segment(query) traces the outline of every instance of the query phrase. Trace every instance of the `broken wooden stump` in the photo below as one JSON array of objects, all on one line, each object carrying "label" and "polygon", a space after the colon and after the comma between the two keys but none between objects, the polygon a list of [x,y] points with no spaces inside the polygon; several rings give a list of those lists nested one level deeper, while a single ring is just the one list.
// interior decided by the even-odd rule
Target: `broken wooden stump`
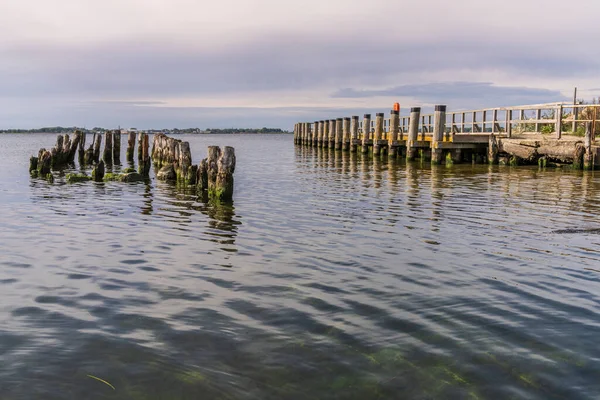
[{"label": "broken wooden stump", "polygon": [[113,133],[109,131],[108,130],[105,134],[105,146],[102,158],[106,166],[112,165],[113,161],[112,156],[113,158]]},{"label": "broken wooden stump", "polygon": [[136,139],[136,135],[135,132],[129,132],[128,137],[128,145],[126,153],[126,158],[128,162],[133,163],[134,161],[134,155]]},{"label": "broken wooden stump", "polygon": [[93,180],[97,182],[102,182],[105,174],[105,165],[103,160],[101,160],[94,168],[92,171],[91,175]]},{"label": "broken wooden stump", "polygon": [[121,132],[120,130],[117,130],[113,131],[113,142],[112,155],[113,163],[116,165],[120,165],[121,142]]},{"label": "broken wooden stump", "polygon": [[141,163],[143,159],[143,148],[142,150],[143,143],[143,137],[148,135],[143,132],[139,132],[138,135],[138,162],[140,162]]},{"label": "broken wooden stump", "polygon": [[200,192],[206,191],[209,197],[221,201],[231,201],[233,196],[234,184],[233,174],[235,170],[236,159],[234,147],[225,146],[222,152],[218,146],[208,146],[208,157],[200,162],[197,168],[196,176],[197,178],[197,187]]},{"label": "broken wooden stump", "polygon": [[138,169],[139,174],[146,178],[150,176],[149,175],[151,164],[151,160],[149,150],[149,138],[147,134],[142,134],[142,140],[140,143],[141,155],[142,159],[141,160]]},{"label": "broken wooden stump", "polygon": [[179,183],[187,185],[193,185],[196,183],[197,167],[192,165],[192,158],[189,143],[169,137],[161,133],[154,135],[152,151],[152,160],[156,167],[161,168],[162,173],[158,173],[157,178],[167,180],[173,180],[172,175],[168,169],[163,170],[163,167],[171,165],[175,173],[175,180]]},{"label": "broken wooden stump", "polygon": [[38,157],[37,169],[39,176],[44,177],[51,173],[52,159],[52,153],[46,149],[42,148],[39,152]]},{"label": "broken wooden stump", "polygon": [[78,152],[78,156],[79,164],[84,166],[86,162],[85,158],[86,152],[85,146],[86,142],[86,133],[77,130],[76,129],[75,134],[79,136]]}]

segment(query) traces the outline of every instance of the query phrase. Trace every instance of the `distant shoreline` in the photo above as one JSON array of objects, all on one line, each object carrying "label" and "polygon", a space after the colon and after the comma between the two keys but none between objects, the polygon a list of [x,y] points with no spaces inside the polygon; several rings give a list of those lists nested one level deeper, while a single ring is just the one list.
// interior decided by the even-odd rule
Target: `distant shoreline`
[{"label": "distant shoreline", "polygon": [[[279,135],[288,135],[294,133],[289,131],[273,132],[248,131],[238,132],[229,132],[217,131],[205,132],[207,131],[199,132],[174,131],[170,130],[141,130],[133,132],[141,132],[151,134],[160,133],[164,133],[168,135],[181,135],[185,134],[200,135],[213,135],[224,134],[239,135],[237,134],[246,135],[258,134]],[[0,130],[0,135],[3,134],[71,134],[74,130],[41,131],[37,130],[20,130]],[[102,134],[111,130],[101,131],[82,130],[87,134],[101,133]],[[127,130],[122,130],[123,133],[132,132]]]}]

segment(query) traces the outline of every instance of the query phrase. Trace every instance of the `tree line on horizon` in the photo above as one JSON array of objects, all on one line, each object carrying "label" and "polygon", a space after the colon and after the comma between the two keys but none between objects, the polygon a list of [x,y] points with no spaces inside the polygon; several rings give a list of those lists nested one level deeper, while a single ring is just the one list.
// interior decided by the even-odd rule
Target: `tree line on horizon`
[{"label": "tree line on horizon", "polygon": [[[265,127],[261,128],[211,128],[203,130],[198,128],[188,128],[156,129],[140,130],[146,132],[161,132],[179,134],[214,134],[259,133],[290,133],[289,131],[278,128],[270,128]],[[30,129],[0,129],[0,133],[58,133],[60,134],[71,133],[75,130],[79,130],[88,133],[93,133],[109,131],[112,129],[108,129],[96,127],[92,129],[73,127],[65,127],[57,126],[55,127],[46,127]],[[138,129],[132,128],[133,131]],[[126,131],[129,129],[123,129]]]}]

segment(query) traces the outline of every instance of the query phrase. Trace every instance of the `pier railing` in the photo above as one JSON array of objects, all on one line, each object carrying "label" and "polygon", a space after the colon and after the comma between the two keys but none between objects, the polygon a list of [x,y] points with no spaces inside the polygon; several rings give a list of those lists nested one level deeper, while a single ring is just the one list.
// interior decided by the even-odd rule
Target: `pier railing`
[{"label": "pier railing", "polygon": [[[583,104],[548,103],[542,104],[448,112],[444,114],[443,128],[444,134],[443,141],[453,141],[454,135],[493,134],[502,137],[511,137],[515,135],[529,135],[534,134],[553,135],[559,139],[565,134],[580,136],[584,136],[586,129],[591,129],[592,140],[595,140],[595,134],[600,132],[600,104]],[[433,135],[436,121],[435,113],[421,114],[419,108],[413,108],[410,115],[398,115],[397,138],[394,130],[391,117],[383,119],[380,136],[375,139],[390,141],[397,140],[406,140],[410,130],[411,118],[415,117],[418,121],[417,130],[418,136],[415,140],[430,141]],[[374,139],[377,121],[371,119],[368,113],[363,120],[359,121],[357,116],[352,117],[352,122],[356,121],[357,127],[355,134],[343,132],[344,121],[351,118],[338,118],[340,125],[340,132],[335,132],[336,120],[318,121],[308,124],[306,129],[318,139],[320,134],[328,137],[334,142],[336,134],[340,134],[340,142],[344,138],[362,141]],[[325,125],[325,132],[319,132],[319,125]]]}]

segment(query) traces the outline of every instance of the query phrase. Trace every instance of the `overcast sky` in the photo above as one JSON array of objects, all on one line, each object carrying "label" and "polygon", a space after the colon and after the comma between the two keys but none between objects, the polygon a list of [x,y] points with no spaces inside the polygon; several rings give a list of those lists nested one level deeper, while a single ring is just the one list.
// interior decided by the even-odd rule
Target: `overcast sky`
[{"label": "overcast sky", "polygon": [[396,100],[405,108],[447,103],[449,110],[572,100],[573,86],[578,86],[581,99],[600,95],[600,0],[501,0],[424,0],[414,1],[392,0],[221,0],[217,1],[181,0],[2,0],[0,7],[0,129],[57,125],[154,128],[171,127],[272,127],[291,128],[296,120],[311,121],[366,112],[387,112]]}]

